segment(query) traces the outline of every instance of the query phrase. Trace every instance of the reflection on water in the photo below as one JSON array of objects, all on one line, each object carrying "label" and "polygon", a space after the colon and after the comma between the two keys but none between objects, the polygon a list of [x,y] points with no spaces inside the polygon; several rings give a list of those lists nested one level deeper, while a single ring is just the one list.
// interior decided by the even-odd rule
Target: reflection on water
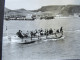
[{"label": "reflection on water", "polygon": [[[28,21],[30,22],[26,21],[22,21],[24,22],[20,21],[20,22],[18,21],[14,22],[16,21],[5,21],[4,27],[6,24],[8,27],[9,34],[13,32],[13,33],[17,33],[15,32],[19,29],[22,29],[24,32],[26,27],[26,30],[30,30],[42,28],[44,29],[46,28],[50,28],[50,27],[54,29],[54,28],[56,29],[60,27],[61,26],[63,26],[65,31],[64,33],[65,37],[63,40],[59,40],[53,41],[52,40],[48,41],[41,41],[31,44],[26,45],[28,44],[20,44],[7,42],[9,41],[7,39],[3,39],[3,46],[2,50],[3,48],[2,55],[2,59],[4,60],[8,59],[6,60],[46,60],[61,59],[79,59],[80,57],[80,53],[79,55],[80,51],[80,28],[79,26],[80,22],[79,18],[70,18],[66,19],[56,19],[46,21],[46,20],[41,21],[43,20],[38,20],[37,22],[37,20],[33,22],[34,21]],[[5,31],[5,26],[4,29]],[[24,25],[24,29],[23,27]],[[32,28],[33,27],[35,28]]]}]

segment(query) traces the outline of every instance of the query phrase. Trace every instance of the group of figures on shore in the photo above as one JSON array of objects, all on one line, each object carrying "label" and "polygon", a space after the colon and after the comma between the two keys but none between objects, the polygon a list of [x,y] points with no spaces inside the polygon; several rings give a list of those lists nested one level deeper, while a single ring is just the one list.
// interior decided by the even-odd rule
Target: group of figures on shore
[{"label": "group of figures on shore", "polygon": [[30,37],[31,38],[35,37],[44,36],[55,35],[57,38],[57,35],[55,34],[61,33],[63,36],[63,27],[60,27],[62,28],[55,30],[54,28],[54,31],[51,27],[48,31],[48,29],[43,30],[42,28],[38,30],[30,31],[26,31],[28,32],[24,33],[20,30],[16,33],[18,37],[22,39],[26,37],[26,38]]}]

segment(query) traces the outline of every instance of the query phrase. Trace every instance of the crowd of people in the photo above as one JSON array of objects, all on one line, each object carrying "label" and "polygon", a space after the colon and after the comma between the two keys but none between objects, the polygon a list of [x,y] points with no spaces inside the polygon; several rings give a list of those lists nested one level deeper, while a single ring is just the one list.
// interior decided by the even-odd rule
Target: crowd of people
[{"label": "crowd of people", "polygon": [[62,28],[55,30],[54,28],[54,31],[51,27],[48,31],[48,29],[43,30],[42,28],[38,30],[37,29],[33,31],[28,31],[25,33],[24,33],[20,30],[15,34],[19,35],[17,36],[23,39],[24,37],[28,38],[26,37],[31,37],[42,36],[46,35],[46,36],[55,34],[60,33],[62,33],[63,36],[63,27],[60,27]]}]

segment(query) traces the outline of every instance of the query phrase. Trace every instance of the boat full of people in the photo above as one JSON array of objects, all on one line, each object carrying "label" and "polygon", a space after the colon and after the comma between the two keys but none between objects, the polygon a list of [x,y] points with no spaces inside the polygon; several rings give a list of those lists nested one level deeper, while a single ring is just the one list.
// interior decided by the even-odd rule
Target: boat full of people
[{"label": "boat full of people", "polygon": [[[21,40],[20,44],[21,43],[24,44],[28,44],[33,43],[40,40],[52,40],[50,39],[55,40],[64,39],[63,31],[63,27],[61,27],[61,28],[56,30],[55,29],[53,30],[51,27],[48,31],[48,29],[43,30],[42,28],[38,30],[30,31],[26,31],[28,32],[24,33],[20,30],[17,32],[15,36],[11,37],[11,40]],[[55,32],[53,31],[55,30]]]}]

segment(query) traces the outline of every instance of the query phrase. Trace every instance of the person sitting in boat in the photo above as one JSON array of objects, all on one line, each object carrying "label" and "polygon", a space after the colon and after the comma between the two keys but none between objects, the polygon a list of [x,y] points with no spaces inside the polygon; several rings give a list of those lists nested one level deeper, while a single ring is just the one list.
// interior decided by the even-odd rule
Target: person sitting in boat
[{"label": "person sitting in boat", "polygon": [[53,31],[54,31],[53,34],[57,33],[56,32],[55,28]]},{"label": "person sitting in boat", "polygon": [[40,36],[40,30],[38,30],[36,34],[36,36]]},{"label": "person sitting in boat", "polygon": [[29,36],[27,34],[23,34],[25,35],[23,36],[27,38]]},{"label": "person sitting in boat", "polygon": [[21,30],[20,30],[15,34],[19,35],[17,36],[23,39],[24,36],[23,35]]},{"label": "person sitting in boat", "polygon": [[26,35],[24,32],[23,36],[27,38],[28,36],[27,32]]},{"label": "person sitting in boat", "polygon": [[41,37],[43,34],[43,29],[41,28],[40,33]]},{"label": "person sitting in boat", "polygon": [[29,31],[27,31],[26,34],[29,35]]},{"label": "person sitting in boat", "polygon": [[37,29],[36,28],[35,33],[38,33]]},{"label": "person sitting in boat", "polygon": [[59,29],[58,30],[57,28],[56,33],[59,33]]},{"label": "person sitting in boat", "polygon": [[34,36],[36,36],[37,32],[38,34],[37,28],[34,32]]},{"label": "person sitting in boat", "polygon": [[49,33],[50,35],[54,33],[53,32],[52,28],[50,28]]},{"label": "person sitting in boat", "polygon": [[36,32],[35,34],[32,30],[30,33],[31,37],[35,37],[36,36]]},{"label": "person sitting in boat", "polygon": [[40,32],[43,32],[43,29],[41,27]]}]

